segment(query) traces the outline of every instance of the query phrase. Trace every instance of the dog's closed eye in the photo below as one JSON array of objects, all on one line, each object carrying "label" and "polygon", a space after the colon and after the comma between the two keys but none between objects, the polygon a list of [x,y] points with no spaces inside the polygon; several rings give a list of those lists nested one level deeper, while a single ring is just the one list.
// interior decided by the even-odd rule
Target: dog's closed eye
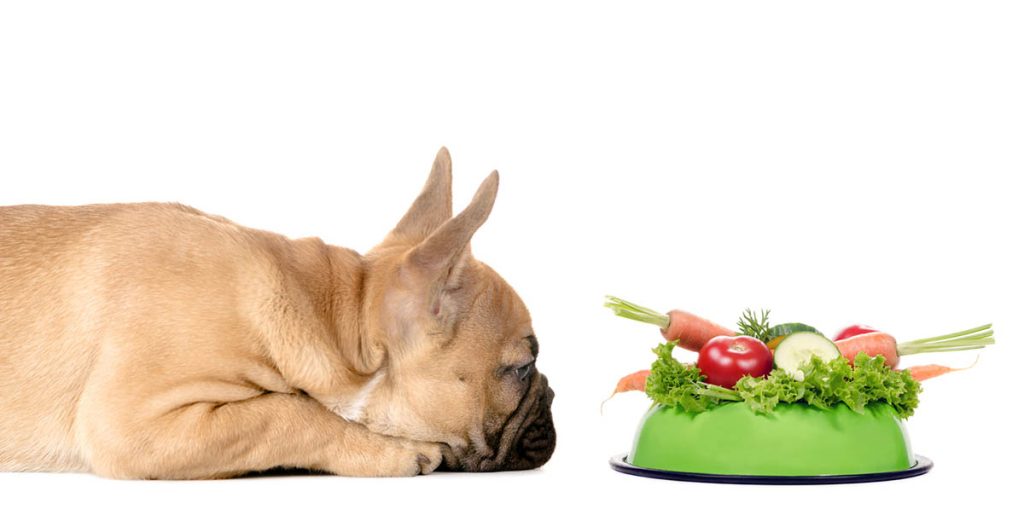
[{"label": "dog's closed eye", "polygon": [[526,382],[530,377],[533,370],[533,362],[530,362],[515,369],[515,374],[517,378],[520,382]]},{"label": "dog's closed eye", "polygon": [[534,360],[518,365],[512,365],[503,367],[498,371],[499,375],[504,377],[510,380],[514,379],[522,383],[527,383],[530,378],[531,378],[535,368],[534,364],[535,364]]}]

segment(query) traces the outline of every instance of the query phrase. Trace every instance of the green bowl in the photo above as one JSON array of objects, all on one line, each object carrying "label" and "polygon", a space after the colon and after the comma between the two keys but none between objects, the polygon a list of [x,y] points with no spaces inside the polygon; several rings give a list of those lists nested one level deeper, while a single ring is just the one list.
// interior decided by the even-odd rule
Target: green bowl
[{"label": "green bowl", "polygon": [[770,414],[755,414],[745,403],[729,401],[697,414],[658,405],[652,408],[642,420],[626,462],[637,467],[689,473],[756,476],[801,476],[865,474],[908,470],[915,462],[907,432],[891,406],[881,403],[870,404],[861,415],[842,405],[828,409],[820,409],[804,404],[779,404]]}]

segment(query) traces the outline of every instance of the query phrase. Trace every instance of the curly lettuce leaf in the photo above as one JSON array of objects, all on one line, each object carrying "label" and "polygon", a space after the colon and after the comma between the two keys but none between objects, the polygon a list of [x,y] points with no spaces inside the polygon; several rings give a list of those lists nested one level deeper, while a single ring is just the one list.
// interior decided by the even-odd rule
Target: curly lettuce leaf
[{"label": "curly lettuce leaf", "polygon": [[672,353],[677,341],[663,343],[653,349],[657,359],[652,365],[645,387],[646,394],[654,401],[663,405],[677,407],[689,412],[699,413],[724,401],[740,399],[730,390],[705,383],[706,378],[697,366],[690,364],[682,364],[673,358]]},{"label": "curly lettuce leaf", "polygon": [[870,357],[865,353],[861,352],[854,359],[854,369],[853,387],[859,390],[868,398],[868,402],[878,401],[890,404],[902,418],[907,418],[912,415],[919,403],[918,397],[921,391],[921,384],[914,380],[909,372],[893,370],[886,365],[884,357],[880,356]]},{"label": "curly lettuce leaf", "polygon": [[790,403],[797,402],[804,398],[805,392],[805,386],[803,382],[796,379],[791,375],[780,369],[775,369],[765,378],[754,378],[750,376],[744,376],[735,384],[735,389],[743,401],[754,411],[758,413],[767,413],[773,410],[779,402]]},{"label": "curly lettuce leaf", "polygon": [[[811,360],[799,368],[804,373],[805,392],[804,401],[819,408],[826,409],[848,400],[850,396],[848,390],[848,386],[852,378],[853,371],[844,357],[826,362],[817,356],[812,356]],[[863,405],[857,406],[849,406],[856,411],[862,411]]]},{"label": "curly lettuce leaf", "polygon": [[738,381],[733,390],[707,384],[699,369],[693,365],[679,363],[671,356],[676,342],[668,342],[653,349],[658,358],[653,364],[646,385],[647,395],[654,401],[664,405],[677,407],[690,412],[701,412],[722,402],[745,402],[755,413],[770,413],[780,403],[804,403],[823,409],[829,409],[841,403],[862,414],[868,404],[878,402],[890,404],[901,419],[910,417],[918,405],[918,397],[922,387],[907,372],[894,370],[885,365],[884,356],[870,357],[862,352],[855,358],[853,367],[843,356],[827,362],[816,356],[800,368],[804,376],[801,380],[780,369],[773,370],[768,376],[760,378],[745,376]]}]

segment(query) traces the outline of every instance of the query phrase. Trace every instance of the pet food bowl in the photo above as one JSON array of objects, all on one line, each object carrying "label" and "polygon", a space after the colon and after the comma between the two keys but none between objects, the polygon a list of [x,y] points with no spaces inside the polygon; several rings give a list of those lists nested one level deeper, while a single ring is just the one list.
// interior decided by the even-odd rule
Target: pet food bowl
[{"label": "pet food bowl", "polygon": [[780,404],[769,414],[755,414],[745,403],[729,401],[697,414],[657,405],[648,412],[640,423],[631,452],[612,459],[612,467],[621,472],[658,478],[739,483],[828,483],[888,480],[925,474],[931,467],[931,461],[912,453],[908,434],[891,406],[883,403],[871,403],[860,415],[844,405],[822,410],[805,404]]}]

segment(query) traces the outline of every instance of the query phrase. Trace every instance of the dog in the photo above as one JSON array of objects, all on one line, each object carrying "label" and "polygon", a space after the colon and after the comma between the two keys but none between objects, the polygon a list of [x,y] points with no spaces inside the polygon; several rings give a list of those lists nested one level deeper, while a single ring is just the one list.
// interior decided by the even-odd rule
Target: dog
[{"label": "dog", "polygon": [[312,238],[292,240],[270,232],[251,229],[179,204],[142,203],[60,207],[29,205],[0,207],[0,471],[86,471],[112,478],[172,479],[225,478],[271,469],[306,469],[348,476],[411,476],[436,470],[487,471],[532,469],[543,465],[553,453],[556,438],[550,410],[554,393],[535,365],[539,347],[526,306],[510,285],[471,254],[470,239],[489,216],[500,184],[496,170],[485,179],[466,209],[452,217],[450,155],[441,148],[422,192],[386,238],[365,255]]}]

